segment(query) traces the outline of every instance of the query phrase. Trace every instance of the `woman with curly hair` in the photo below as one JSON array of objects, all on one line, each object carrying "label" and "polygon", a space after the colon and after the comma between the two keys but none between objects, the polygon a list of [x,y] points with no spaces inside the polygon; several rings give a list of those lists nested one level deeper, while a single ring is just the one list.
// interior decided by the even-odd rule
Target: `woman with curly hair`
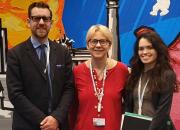
[{"label": "woman with curly hair", "polygon": [[148,129],[149,130],[175,130],[174,126],[170,118],[170,111],[172,102],[173,92],[177,88],[176,83],[176,76],[170,64],[168,50],[163,41],[158,34],[154,31],[150,30],[137,36],[137,39],[135,43],[134,50],[134,54],[131,60],[130,59],[131,73],[126,84],[125,99],[125,111],[152,117],[152,121]]}]

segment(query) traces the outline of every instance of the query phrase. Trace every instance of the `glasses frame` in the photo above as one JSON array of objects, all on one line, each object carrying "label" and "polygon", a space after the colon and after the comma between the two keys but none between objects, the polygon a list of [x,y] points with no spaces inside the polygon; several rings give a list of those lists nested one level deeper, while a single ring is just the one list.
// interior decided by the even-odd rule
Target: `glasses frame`
[{"label": "glasses frame", "polygon": [[112,43],[108,40],[104,39],[90,39],[88,42],[90,45],[94,47],[95,46],[99,43],[102,47],[103,45],[103,47],[108,45]]},{"label": "glasses frame", "polygon": [[50,16],[31,16],[30,19],[34,22],[35,22],[39,23],[42,18],[43,22],[48,23],[46,22],[51,22],[52,21],[52,17]]}]

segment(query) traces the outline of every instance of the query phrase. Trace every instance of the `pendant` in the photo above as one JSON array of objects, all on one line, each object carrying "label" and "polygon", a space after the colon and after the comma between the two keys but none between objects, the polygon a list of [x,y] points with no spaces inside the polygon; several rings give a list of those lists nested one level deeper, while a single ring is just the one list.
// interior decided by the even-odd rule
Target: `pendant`
[{"label": "pendant", "polygon": [[102,100],[102,98],[104,94],[102,93],[98,93],[100,94],[96,94],[96,95],[98,99],[98,101]]},{"label": "pendant", "polygon": [[98,112],[101,112],[102,107],[101,103],[98,103],[97,110],[98,108]]}]

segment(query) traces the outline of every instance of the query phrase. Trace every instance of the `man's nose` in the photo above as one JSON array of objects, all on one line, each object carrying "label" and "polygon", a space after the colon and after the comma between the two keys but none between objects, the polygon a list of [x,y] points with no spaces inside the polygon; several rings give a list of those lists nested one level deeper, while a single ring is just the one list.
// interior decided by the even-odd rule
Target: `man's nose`
[{"label": "man's nose", "polygon": [[39,22],[39,24],[44,24],[44,20],[41,18]]}]

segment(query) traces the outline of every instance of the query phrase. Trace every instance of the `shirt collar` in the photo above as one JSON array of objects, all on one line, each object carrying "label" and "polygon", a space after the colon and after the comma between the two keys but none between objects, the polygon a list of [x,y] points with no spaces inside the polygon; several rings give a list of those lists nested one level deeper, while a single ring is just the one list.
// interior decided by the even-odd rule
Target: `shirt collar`
[{"label": "shirt collar", "polygon": [[[41,44],[37,39],[31,36],[31,41],[34,48],[36,48],[40,46]],[[44,43],[44,45],[45,43],[47,47],[49,44],[48,38]]]}]

